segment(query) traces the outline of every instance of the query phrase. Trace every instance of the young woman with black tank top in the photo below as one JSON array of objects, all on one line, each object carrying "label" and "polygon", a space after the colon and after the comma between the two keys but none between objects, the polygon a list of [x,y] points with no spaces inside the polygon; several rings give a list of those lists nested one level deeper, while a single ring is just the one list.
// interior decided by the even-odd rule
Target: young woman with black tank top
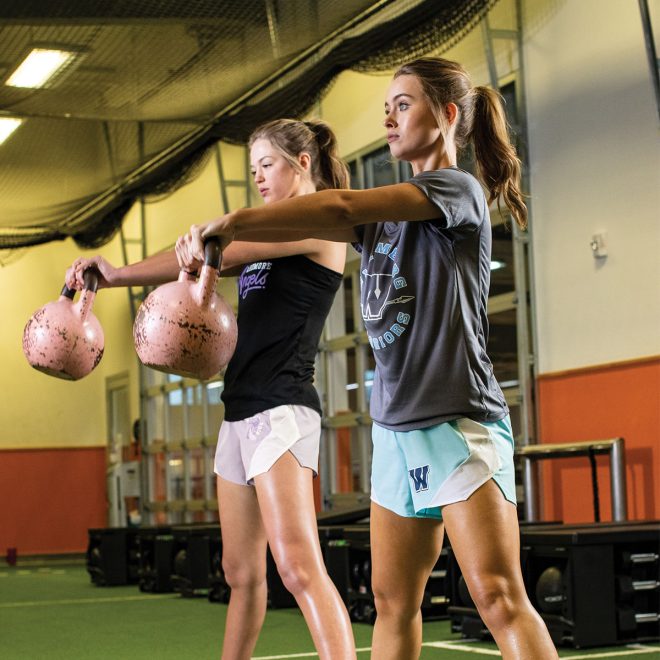
[{"label": "young woman with black tank top", "polygon": [[[268,543],[285,586],[293,594],[305,618],[319,656],[328,660],[355,658],[355,648],[348,613],[324,566],[317,529],[312,481],[317,472],[321,426],[321,405],[313,383],[315,357],[324,322],[342,278],[346,251],[345,245],[314,238],[285,242],[266,242],[270,237],[262,235],[253,243],[247,235],[223,252],[222,275],[238,275],[238,344],[224,376],[225,421],[221,424],[215,462],[223,551],[222,566],[231,591],[222,649],[223,660],[250,659],[267,611],[266,556]],[[324,122],[281,119],[255,129],[249,141],[252,175],[265,204],[312,193],[316,190],[348,187],[348,168],[338,159],[335,135]],[[67,272],[67,285],[81,288],[83,271],[93,264],[101,273],[99,287],[156,284],[176,279],[179,268],[174,250],[122,268],[113,268],[104,258],[78,259]],[[184,240],[177,241],[176,252],[187,249]],[[192,260],[187,267],[196,268],[201,264]]]},{"label": "young woman with black tank top", "polygon": [[[221,235],[225,244],[248,235],[278,236],[280,240],[309,236],[354,243],[361,253],[361,302],[363,318],[377,364],[370,405],[374,423],[370,521],[373,589],[377,612],[371,656],[378,660],[399,660],[419,658],[422,629],[420,608],[426,583],[440,553],[445,528],[476,607],[506,659],[554,660],[558,657],[546,627],[528,599],[522,577],[513,462],[513,437],[505,402],[486,351],[488,332],[487,306],[491,248],[489,203],[502,200],[521,227],[526,225],[527,211],[520,189],[520,163],[509,140],[500,95],[487,87],[473,87],[465,70],[457,63],[429,56],[403,65],[395,74],[386,96],[384,125],[392,156],[411,163],[413,176],[408,182],[366,190],[328,190],[255,209],[238,210],[201,226],[192,226],[187,239],[189,250],[182,263],[198,258],[206,236]],[[457,167],[457,151],[472,143],[481,181]]]}]

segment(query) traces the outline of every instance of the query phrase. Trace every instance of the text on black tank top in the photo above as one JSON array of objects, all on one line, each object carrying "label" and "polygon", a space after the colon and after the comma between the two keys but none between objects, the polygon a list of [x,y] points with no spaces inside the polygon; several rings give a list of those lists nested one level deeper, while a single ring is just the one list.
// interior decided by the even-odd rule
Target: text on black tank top
[{"label": "text on black tank top", "polygon": [[324,323],[342,279],[340,274],[321,265],[302,255],[294,255],[246,265],[238,279],[238,339],[235,353],[226,370],[222,398],[225,405],[225,419],[229,421],[241,420],[280,405],[305,405],[321,413],[320,401],[313,383],[315,357]]}]

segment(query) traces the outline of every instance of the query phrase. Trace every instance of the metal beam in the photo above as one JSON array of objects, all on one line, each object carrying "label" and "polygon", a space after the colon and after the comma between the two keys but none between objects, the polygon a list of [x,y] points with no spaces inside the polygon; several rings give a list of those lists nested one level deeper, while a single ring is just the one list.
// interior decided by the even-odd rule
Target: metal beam
[{"label": "metal beam", "polygon": [[647,0],[639,0],[639,4],[642,22],[646,50],[650,73],[656,101],[656,108],[660,120],[660,70],[659,72],[660,63],[657,56],[650,14]]}]

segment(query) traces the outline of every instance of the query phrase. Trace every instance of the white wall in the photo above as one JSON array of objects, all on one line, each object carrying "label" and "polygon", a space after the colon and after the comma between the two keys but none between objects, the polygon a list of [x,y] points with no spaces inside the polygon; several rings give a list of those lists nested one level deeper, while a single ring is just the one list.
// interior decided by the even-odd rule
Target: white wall
[{"label": "white wall", "polygon": [[[654,355],[660,353],[660,160],[658,148],[658,120],[645,51],[638,3],[625,0],[567,0],[563,2],[525,3],[530,5],[547,5],[550,11],[526,33],[525,48],[531,166],[532,215],[538,321],[539,373],[545,373]],[[593,258],[589,244],[593,233],[607,231],[609,256],[600,264]]]}]

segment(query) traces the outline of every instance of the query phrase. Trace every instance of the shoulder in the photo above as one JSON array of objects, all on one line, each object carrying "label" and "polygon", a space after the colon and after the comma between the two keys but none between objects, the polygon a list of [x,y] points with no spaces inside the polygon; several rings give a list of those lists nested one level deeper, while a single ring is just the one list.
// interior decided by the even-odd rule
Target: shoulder
[{"label": "shoulder", "polygon": [[451,193],[483,198],[484,192],[480,182],[471,174],[464,170],[456,168],[443,168],[443,169],[427,171],[419,173],[411,178],[409,182],[427,193],[432,192],[442,192]]},{"label": "shoulder", "polygon": [[482,224],[488,213],[488,207],[484,191],[479,182],[475,177],[466,171],[455,168],[446,168],[438,170],[423,172],[416,175],[409,181],[425,194],[429,201],[442,211],[440,217],[434,220],[434,224],[443,229],[474,229]]}]

